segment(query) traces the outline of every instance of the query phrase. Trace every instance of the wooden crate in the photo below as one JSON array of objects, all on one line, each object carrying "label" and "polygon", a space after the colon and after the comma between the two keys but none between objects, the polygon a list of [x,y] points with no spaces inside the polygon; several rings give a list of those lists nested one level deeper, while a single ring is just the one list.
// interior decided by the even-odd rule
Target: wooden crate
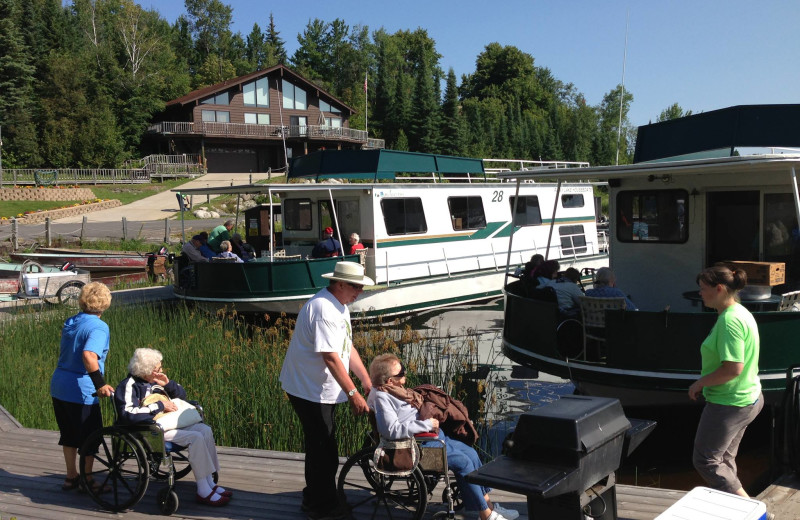
[{"label": "wooden crate", "polygon": [[744,270],[747,274],[747,281],[748,285],[766,285],[773,286],[785,283],[785,264],[782,262],[759,262],[737,261],[730,261],[726,263],[732,264]]}]

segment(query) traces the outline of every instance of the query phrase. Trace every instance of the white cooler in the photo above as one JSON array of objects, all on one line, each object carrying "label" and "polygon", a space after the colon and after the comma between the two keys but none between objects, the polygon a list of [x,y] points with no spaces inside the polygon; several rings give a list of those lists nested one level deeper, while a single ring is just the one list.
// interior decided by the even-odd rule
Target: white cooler
[{"label": "white cooler", "polygon": [[760,501],[704,487],[696,487],[679,500],[663,513],[656,518],[656,520],[766,520],[766,505]]},{"label": "white cooler", "polygon": [[[25,294],[28,296],[38,296],[47,294],[46,290],[48,283],[48,278],[54,277],[71,276],[76,274],[72,271],[66,271],[62,272],[50,272],[28,273],[23,274],[23,281]],[[56,291],[50,291],[50,293],[54,293]]]}]

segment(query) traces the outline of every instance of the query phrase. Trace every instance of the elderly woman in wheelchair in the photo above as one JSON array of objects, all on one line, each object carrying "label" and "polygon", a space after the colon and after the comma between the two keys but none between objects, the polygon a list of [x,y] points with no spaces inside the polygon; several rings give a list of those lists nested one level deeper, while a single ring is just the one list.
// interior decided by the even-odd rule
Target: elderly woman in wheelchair
[{"label": "elderly woman in wheelchair", "polygon": [[[368,398],[368,404],[374,412],[378,431],[383,439],[394,440],[411,437],[422,432],[430,432],[438,429],[439,423],[436,418],[421,418],[419,409],[423,401],[422,395],[412,389],[406,388],[405,368],[397,357],[391,354],[385,354],[375,357],[370,366],[370,375],[373,386]],[[447,466],[454,472],[466,511],[477,511],[479,520],[514,520],[520,515],[517,511],[504,508],[498,503],[492,503],[488,494],[488,489],[467,482],[465,476],[481,466],[481,461],[473,448],[444,434],[442,430],[438,430],[438,438],[446,447]]]},{"label": "elderly woman in wheelchair", "polygon": [[[178,412],[178,407],[173,399],[186,399],[186,393],[181,385],[169,379],[162,369],[162,354],[157,350],[146,348],[137,348],[128,365],[129,374],[117,387],[114,398],[121,425],[133,425],[150,423],[171,412]],[[197,484],[196,502],[212,506],[225,506],[230,500],[233,493],[215,484],[214,474],[220,471],[212,429],[201,421],[184,427],[179,421],[174,429],[166,429],[163,433],[164,441],[184,447],[188,450],[188,460]],[[163,427],[167,422],[163,421],[159,424]]]}]

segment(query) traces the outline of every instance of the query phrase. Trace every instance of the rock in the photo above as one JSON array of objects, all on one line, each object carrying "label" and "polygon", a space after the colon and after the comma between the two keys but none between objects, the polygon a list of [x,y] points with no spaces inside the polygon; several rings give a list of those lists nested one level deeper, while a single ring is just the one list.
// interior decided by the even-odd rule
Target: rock
[{"label": "rock", "polygon": [[251,200],[247,200],[243,202],[241,207],[244,209],[248,209],[256,206],[257,204],[255,201]]},{"label": "rock", "polygon": [[195,217],[201,219],[205,219],[212,218],[212,214],[204,209],[200,209],[195,211],[194,214]]},{"label": "rock", "polygon": [[210,211],[209,214],[210,214],[210,218],[220,218],[220,214],[218,212],[214,211]]}]

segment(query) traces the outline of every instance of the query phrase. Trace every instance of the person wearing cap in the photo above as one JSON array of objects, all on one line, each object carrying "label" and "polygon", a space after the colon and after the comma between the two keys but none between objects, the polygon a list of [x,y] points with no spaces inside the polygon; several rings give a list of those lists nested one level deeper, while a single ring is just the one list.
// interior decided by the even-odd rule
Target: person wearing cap
[{"label": "person wearing cap", "polygon": [[210,234],[208,240],[208,245],[215,254],[221,252],[221,243],[226,240],[230,241],[231,237],[230,232],[234,225],[234,220],[228,219],[221,225],[214,228]]},{"label": "person wearing cap", "polygon": [[199,250],[202,244],[202,240],[200,235],[194,235],[191,239],[184,244],[182,248],[182,253],[189,258],[189,262],[208,262],[209,260]]},{"label": "person wearing cap", "polygon": [[311,255],[312,258],[323,258],[339,256],[341,248],[340,242],[333,237],[333,229],[330,227],[326,227],[323,232],[324,238],[313,248]]},{"label": "person wearing cap", "polygon": [[368,414],[367,403],[350,376],[351,371],[360,381],[365,396],[371,389],[370,376],[353,344],[349,311],[347,306],[358,298],[365,285],[374,285],[373,280],[364,275],[364,267],[357,263],[342,261],[336,264],[334,272],[321,275],[330,280],[329,285],[321,290],[305,303],[299,312],[279,379],[303,428],[305,452],[305,485],[301,509],[313,520],[330,519],[334,520],[346,517],[346,505],[338,503],[335,478],[339,464],[336,435],[335,406],[348,400],[352,411],[357,414]]}]

